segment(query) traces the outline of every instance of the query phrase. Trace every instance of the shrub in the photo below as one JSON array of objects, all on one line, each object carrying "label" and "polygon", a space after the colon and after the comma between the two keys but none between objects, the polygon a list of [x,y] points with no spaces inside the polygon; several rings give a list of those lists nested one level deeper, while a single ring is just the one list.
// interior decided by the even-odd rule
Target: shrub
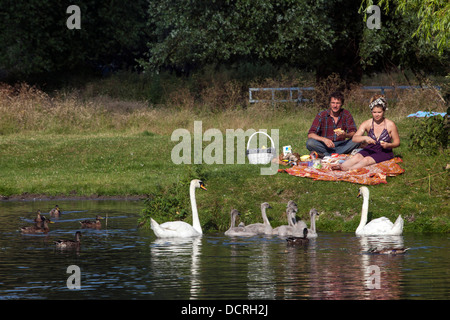
[{"label": "shrub", "polygon": [[437,116],[430,117],[417,120],[418,122],[410,136],[410,145],[411,149],[419,153],[430,154],[436,154],[441,148],[446,150],[448,143],[448,134],[449,130],[448,125],[448,113],[445,117]]},{"label": "shrub", "polygon": [[198,179],[205,180],[205,175],[200,166],[189,166],[187,171],[181,179],[166,188],[159,186],[155,192],[151,193],[145,201],[145,208],[142,210],[140,218],[138,219],[139,225],[148,228],[150,227],[150,217],[158,221],[158,222],[175,221],[183,221],[188,217],[191,211],[191,207],[189,191],[190,181],[193,179]]}]

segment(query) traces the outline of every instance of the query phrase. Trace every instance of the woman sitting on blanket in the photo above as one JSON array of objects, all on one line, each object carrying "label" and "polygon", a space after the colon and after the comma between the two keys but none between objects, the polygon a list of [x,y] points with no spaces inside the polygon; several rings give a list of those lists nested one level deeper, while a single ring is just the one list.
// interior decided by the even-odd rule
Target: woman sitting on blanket
[{"label": "woman sitting on blanket", "polygon": [[[387,110],[387,103],[385,97],[382,95],[376,95],[371,98],[369,106],[372,113],[372,118],[363,122],[352,138],[353,142],[360,143],[367,143],[366,147],[358,153],[341,164],[332,167],[332,169],[346,171],[360,168],[377,163],[392,159],[394,157],[392,149],[398,147],[400,144],[400,140],[397,128],[394,122],[384,117],[385,110]],[[364,136],[365,131],[368,135]]]}]

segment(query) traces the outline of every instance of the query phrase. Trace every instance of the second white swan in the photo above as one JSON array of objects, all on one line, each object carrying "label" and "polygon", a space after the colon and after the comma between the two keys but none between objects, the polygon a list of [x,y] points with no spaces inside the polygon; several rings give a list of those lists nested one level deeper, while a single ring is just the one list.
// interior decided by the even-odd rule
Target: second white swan
[{"label": "second white swan", "polygon": [[368,217],[369,195],[369,189],[364,186],[359,189],[358,197],[363,196],[363,203],[360,223],[358,227],[355,232],[357,236],[389,235],[393,235],[394,236],[402,234],[404,222],[400,214],[394,224],[387,217],[381,217],[373,220],[367,223]]}]

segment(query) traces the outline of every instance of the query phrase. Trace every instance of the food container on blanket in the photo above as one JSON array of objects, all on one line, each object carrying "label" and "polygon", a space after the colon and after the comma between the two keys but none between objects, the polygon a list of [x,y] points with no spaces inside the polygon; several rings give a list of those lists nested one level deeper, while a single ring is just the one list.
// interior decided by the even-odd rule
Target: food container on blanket
[{"label": "food container on blanket", "polygon": [[300,158],[301,161],[304,162],[311,160],[311,159],[310,155],[302,155]]},{"label": "food container on blanket", "polygon": [[330,163],[332,160],[330,156],[326,156],[322,159],[322,163]]},{"label": "food container on blanket", "polygon": [[[246,153],[248,157],[250,164],[265,164],[270,163],[270,161],[274,158],[276,154],[275,145],[273,140],[269,135],[264,132],[260,131],[253,133],[249,138],[247,145],[247,149]],[[264,134],[270,139],[272,147],[268,148],[264,148],[250,149],[250,142],[254,135],[256,135],[257,134]]]},{"label": "food container on blanket", "polygon": [[321,162],[318,158],[317,160],[314,160],[313,163],[313,168],[317,169],[321,169],[322,167]]},{"label": "food container on blanket", "polygon": [[288,154],[292,153],[292,149],[290,145],[288,146],[283,146],[283,155],[286,156]]}]

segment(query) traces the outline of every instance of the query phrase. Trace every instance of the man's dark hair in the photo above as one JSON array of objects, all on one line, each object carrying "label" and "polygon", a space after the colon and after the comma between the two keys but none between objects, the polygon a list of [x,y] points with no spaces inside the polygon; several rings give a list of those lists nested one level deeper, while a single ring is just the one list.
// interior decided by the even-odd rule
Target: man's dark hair
[{"label": "man's dark hair", "polygon": [[333,98],[337,99],[341,101],[342,105],[344,104],[344,96],[341,91],[336,91],[332,93],[331,94],[329,98],[329,102],[331,102],[331,98]]}]

